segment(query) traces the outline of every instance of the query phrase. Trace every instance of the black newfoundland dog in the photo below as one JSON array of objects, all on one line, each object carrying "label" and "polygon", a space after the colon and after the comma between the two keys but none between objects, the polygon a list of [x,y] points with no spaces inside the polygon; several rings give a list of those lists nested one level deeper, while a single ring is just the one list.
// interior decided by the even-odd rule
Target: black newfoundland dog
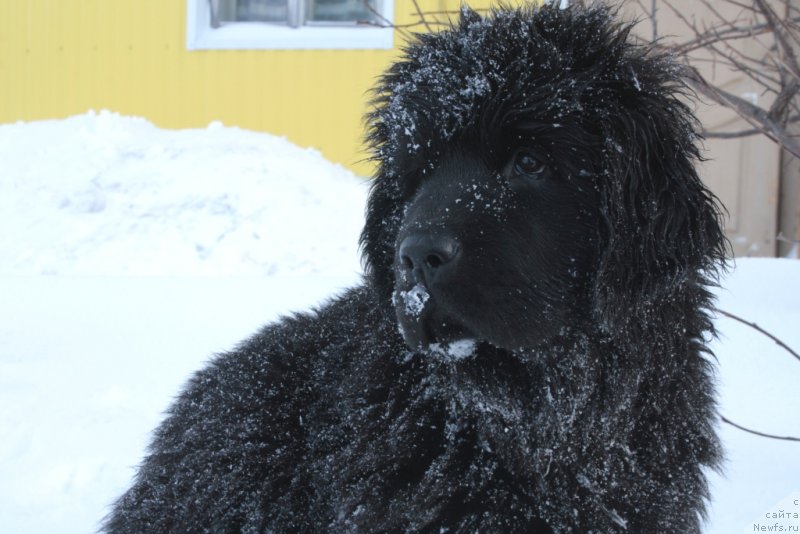
[{"label": "black newfoundland dog", "polygon": [[727,249],[714,196],[700,182],[693,164],[699,159],[695,119],[681,99],[680,70],[670,59],[634,42],[606,7],[501,9],[484,18],[465,9],[457,25],[440,33],[420,35],[381,79],[369,121],[371,145],[380,168],[371,192],[362,242],[367,273],[363,284],[316,310],[268,326],[194,376],[160,425],[132,488],[119,499],[103,528],[112,532],[697,532],[708,495],[704,470],[720,465],[712,375],[706,341],[712,333],[709,286],[715,282]]}]

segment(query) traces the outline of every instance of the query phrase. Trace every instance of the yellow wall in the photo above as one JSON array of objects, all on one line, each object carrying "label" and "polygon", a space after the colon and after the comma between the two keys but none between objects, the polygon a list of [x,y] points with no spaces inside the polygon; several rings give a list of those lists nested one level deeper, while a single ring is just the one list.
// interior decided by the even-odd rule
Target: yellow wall
[{"label": "yellow wall", "polygon": [[[331,160],[345,164],[362,174],[369,174],[369,166],[358,162],[365,157],[361,141],[363,133],[362,115],[366,109],[366,92],[396,52],[389,50],[302,50],[186,51],[186,4],[185,0],[0,0],[0,123],[63,117],[103,108],[129,115],[143,116],[164,128],[204,127],[213,120],[240,127],[283,135],[299,145],[317,147]],[[412,0],[395,0],[397,25],[411,21],[414,8]],[[425,10],[457,9],[458,0],[421,0],[420,4]],[[469,3],[476,7],[485,7],[489,0],[477,0]]]}]

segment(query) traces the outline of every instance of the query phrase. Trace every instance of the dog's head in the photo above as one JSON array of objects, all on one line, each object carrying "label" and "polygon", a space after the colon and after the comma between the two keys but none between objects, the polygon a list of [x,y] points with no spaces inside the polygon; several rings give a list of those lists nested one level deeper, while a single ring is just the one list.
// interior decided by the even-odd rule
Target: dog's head
[{"label": "dog's head", "polygon": [[701,183],[694,168],[698,155],[695,118],[680,98],[683,90],[678,65],[649,48],[632,43],[629,26],[616,23],[607,8],[601,7],[499,9],[485,19],[465,9],[457,25],[440,33],[420,35],[381,79],[369,119],[369,138],[379,170],[371,192],[362,243],[368,276],[385,299],[392,299],[406,342],[414,348],[471,337],[507,349],[534,347],[556,336],[567,326],[595,325],[610,332],[641,316],[689,284],[704,285],[725,256],[726,245],[714,196]]}]

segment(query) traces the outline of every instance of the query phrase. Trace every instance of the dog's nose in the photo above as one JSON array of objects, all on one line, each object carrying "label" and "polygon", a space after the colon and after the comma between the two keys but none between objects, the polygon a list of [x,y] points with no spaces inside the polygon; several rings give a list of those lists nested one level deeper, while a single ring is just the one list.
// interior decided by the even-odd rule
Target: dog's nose
[{"label": "dog's nose", "polygon": [[399,253],[401,268],[412,272],[418,282],[424,283],[429,287],[434,281],[439,279],[449,271],[460,251],[459,243],[454,239],[446,236],[423,234],[406,236],[400,244]]}]

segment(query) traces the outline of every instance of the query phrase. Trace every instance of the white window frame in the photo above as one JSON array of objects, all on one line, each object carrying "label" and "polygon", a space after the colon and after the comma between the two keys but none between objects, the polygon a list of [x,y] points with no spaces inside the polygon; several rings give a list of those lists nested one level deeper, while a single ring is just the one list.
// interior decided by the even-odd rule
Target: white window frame
[{"label": "white window frame", "polygon": [[[295,28],[283,25],[252,22],[228,23],[218,28],[212,28],[209,0],[187,0],[186,46],[188,50],[239,49],[391,49],[393,45],[393,28],[358,25],[306,25]],[[382,0],[380,12],[388,24],[392,23],[394,11],[394,0]]]}]

